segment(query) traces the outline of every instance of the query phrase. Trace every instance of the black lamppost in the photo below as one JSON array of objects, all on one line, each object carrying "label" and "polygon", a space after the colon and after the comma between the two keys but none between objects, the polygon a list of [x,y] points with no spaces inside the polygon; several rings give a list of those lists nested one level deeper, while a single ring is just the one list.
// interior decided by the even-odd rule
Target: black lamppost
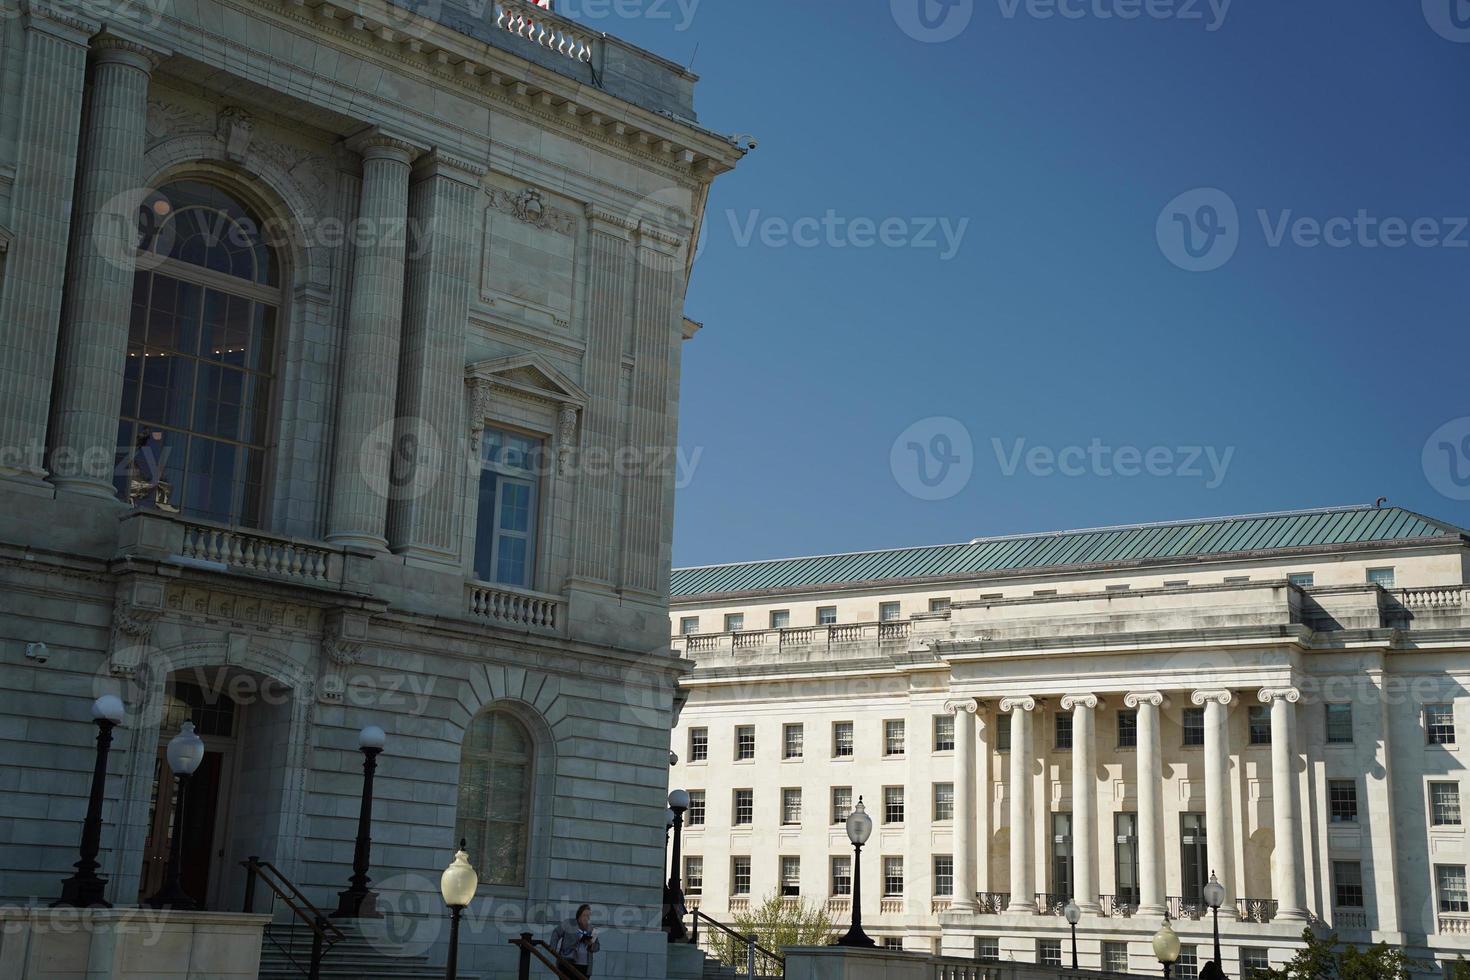
[{"label": "black lamppost", "polygon": [[1072,967],[1074,971],[1079,970],[1077,943],[1077,926],[1081,917],[1081,910],[1074,900],[1069,900],[1064,909],[1064,916],[1071,929],[1072,959]]},{"label": "black lamppost", "polygon": [[113,729],[125,720],[125,710],[122,701],[114,695],[103,695],[92,704],[92,716],[98,728],[96,755],[88,808],[80,844],[80,860],[74,864],[75,874],[64,880],[62,896],[52,907],[111,908],[103,896],[107,881],[96,874],[100,866],[96,859],[100,849],[102,810],[108,759]]},{"label": "black lamppost", "polygon": [[846,830],[850,841],[854,847],[852,875],[852,923],[849,931],[834,945],[861,948],[874,948],[878,944],[863,931],[861,923],[861,882],[860,859],[861,847],[870,839],[874,821],[867,815],[861,796],[856,806],[846,821]]},{"label": "black lamppost", "polygon": [[1223,971],[1222,955],[1220,943],[1219,922],[1219,908],[1223,904],[1226,892],[1224,887],[1218,880],[1212,869],[1210,880],[1202,889],[1204,902],[1212,909],[1213,919],[1214,961]]},{"label": "black lamppost", "polygon": [[457,980],[457,966],[460,922],[463,911],[474,899],[479,883],[478,875],[469,862],[465,847],[467,842],[462,840],[453,862],[441,875],[441,894],[451,913],[451,922],[448,957],[446,967],[446,980]]},{"label": "black lamppost", "polygon": [[1162,927],[1152,938],[1152,944],[1153,950],[1163,969],[1164,980],[1169,980],[1173,964],[1177,961],[1181,951],[1181,944],[1179,938],[1170,925],[1166,914]]},{"label": "black lamppost", "polygon": [[364,775],[360,811],[354,855],[353,870],[349,888],[339,894],[339,905],[332,918],[381,918],[376,906],[377,894],[369,889],[370,879],[368,873],[370,866],[371,831],[374,779],[378,756],[385,748],[386,738],[384,730],[376,726],[368,726],[359,733],[359,747],[364,757],[363,768]]},{"label": "black lamppost", "polygon": [[681,789],[675,789],[668,796],[669,809],[672,814],[672,852],[670,876],[668,883],[668,906],[664,923],[670,944],[687,940],[688,932],[683,920],[685,903],[681,880],[681,847],[683,816],[691,801],[688,792]]},{"label": "black lamppost", "polygon": [[183,837],[187,830],[186,795],[188,781],[203,761],[205,748],[191,720],[182,724],[180,733],[169,742],[166,751],[166,759],[177,780],[170,847],[163,886],[145,905],[154,909],[196,910],[201,906],[183,890],[181,880],[181,870]]}]

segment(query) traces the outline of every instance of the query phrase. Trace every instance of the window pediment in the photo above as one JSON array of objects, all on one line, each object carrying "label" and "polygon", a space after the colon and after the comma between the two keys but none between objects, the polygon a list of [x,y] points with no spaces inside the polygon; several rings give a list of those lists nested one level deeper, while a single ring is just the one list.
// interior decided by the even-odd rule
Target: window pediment
[{"label": "window pediment", "polygon": [[466,368],[466,383],[471,401],[470,422],[470,440],[472,449],[478,452],[480,441],[487,419],[491,418],[493,401],[497,397],[509,397],[550,407],[554,411],[559,458],[564,461],[575,441],[578,418],[588,399],[584,390],[539,354],[523,353],[471,363]]}]

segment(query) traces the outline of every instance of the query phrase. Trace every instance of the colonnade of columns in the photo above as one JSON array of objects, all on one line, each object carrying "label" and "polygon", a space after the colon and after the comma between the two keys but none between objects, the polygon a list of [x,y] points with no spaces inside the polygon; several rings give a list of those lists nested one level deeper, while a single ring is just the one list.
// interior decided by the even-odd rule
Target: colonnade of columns
[{"label": "colonnade of columns", "polygon": [[[1296,714],[1297,688],[1261,688],[1258,700],[1270,706],[1274,833],[1274,885],[1278,920],[1307,920],[1300,794],[1293,766],[1297,755]],[[1162,691],[1132,691],[1121,694],[1124,706],[1137,712],[1136,784],[1137,788],[1139,915],[1163,915],[1166,909],[1163,804],[1164,771],[1159,717],[1167,699]],[[1100,911],[1098,879],[1097,733],[1096,710],[1106,705],[1097,693],[1083,692],[1063,695],[1059,706],[1072,714],[1072,817],[1073,899],[1084,912]],[[997,710],[1010,718],[1009,840],[1010,896],[1007,912],[1034,912],[1037,879],[1032,764],[1038,757],[1035,733],[1036,696],[1014,695],[1000,699]],[[1227,901],[1220,911],[1221,917],[1235,917],[1233,841],[1229,794],[1228,712],[1237,695],[1226,689],[1201,689],[1189,693],[1191,703],[1204,709],[1204,771],[1208,862],[1226,889]],[[988,839],[983,793],[976,808],[976,718],[981,704],[974,698],[959,698],[945,704],[955,716],[954,911],[975,911],[977,845]]]}]

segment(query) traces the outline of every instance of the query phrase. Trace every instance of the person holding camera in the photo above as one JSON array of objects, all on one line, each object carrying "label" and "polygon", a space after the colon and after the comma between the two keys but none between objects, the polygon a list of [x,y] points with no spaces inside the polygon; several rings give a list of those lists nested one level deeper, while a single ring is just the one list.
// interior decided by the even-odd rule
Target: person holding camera
[{"label": "person holding camera", "polygon": [[601,947],[591,923],[591,910],[589,905],[583,904],[578,907],[574,918],[563,922],[553,931],[551,945],[559,955],[572,964],[580,973],[583,978],[591,978],[593,958]]}]

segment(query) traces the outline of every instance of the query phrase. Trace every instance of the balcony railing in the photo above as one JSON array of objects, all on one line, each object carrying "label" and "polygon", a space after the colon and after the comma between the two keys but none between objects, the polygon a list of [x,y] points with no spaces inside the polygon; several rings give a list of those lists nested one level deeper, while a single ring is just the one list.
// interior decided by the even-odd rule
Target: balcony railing
[{"label": "balcony railing", "polygon": [[1002,965],[971,960],[943,957],[937,957],[932,960],[934,967],[934,980],[1001,980],[1013,974]]},{"label": "balcony railing", "polygon": [[951,897],[937,897],[931,900],[931,914],[936,916],[949,910],[952,902]]},{"label": "balcony railing", "polygon": [[328,546],[276,536],[250,530],[224,527],[188,521],[179,521],[182,531],[181,557],[192,561],[213,563],[264,576],[329,587],[341,583],[341,553]]},{"label": "balcony railing", "polygon": [[1412,610],[1443,609],[1460,608],[1464,606],[1465,586],[1447,586],[1413,589],[1404,589],[1397,592],[1401,605]]},{"label": "balcony railing", "polygon": [[902,914],[904,910],[904,899],[900,897],[898,898],[889,897],[880,899],[880,914]]},{"label": "balcony railing", "polygon": [[868,642],[903,642],[910,636],[911,622],[905,621],[825,625],[725,632],[721,633],[675,635],[671,639],[672,647],[688,656],[725,651],[751,652],[802,647],[830,647],[841,644]]},{"label": "balcony railing", "polygon": [[1061,916],[1069,900],[1067,895],[1044,893],[1036,893],[1035,898],[1036,911],[1038,915],[1046,915]]},{"label": "balcony railing", "polygon": [[1462,935],[1470,933],[1470,915],[1462,914],[1447,914],[1441,913],[1438,917],[1438,932],[1442,934]]},{"label": "balcony railing", "polygon": [[1109,895],[1099,895],[1099,903],[1103,917],[1130,917],[1137,912],[1138,904],[1137,899],[1130,895],[1121,900],[1117,896]]},{"label": "balcony railing", "polygon": [[1176,920],[1199,920],[1204,918],[1208,909],[1202,900],[1193,899],[1187,900],[1178,896],[1169,896],[1167,900],[1167,909],[1170,918]]},{"label": "balcony railing", "polygon": [[579,62],[591,62],[593,55],[593,36],[578,29],[570,22],[524,0],[498,0],[495,4],[495,23],[497,28],[526,39]]},{"label": "balcony railing", "polygon": [[826,904],[826,908],[829,915],[836,917],[844,917],[850,914],[851,906],[851,897],[830,897]]},{"label": "balcony railing", "polygon": [[981,892],[976,894],[978,911],[983,914],[1003,914],[1010,903],[1011,897],[1010,893]]},{"label": "balcony railing", "polygon": [[468,612],[476,618],[508,627],[547,632],[559,632],[564,622],[564,601],[559,597],[482,583],[468,583],[466,587]]},{"label": "balcony railing", "polygon": [[1334,909],[1332,915],[1332,924],[1335,929],[1344,930],[1342,929],[1363,930],[1368,929],[1368,920],[1366,912],[1360,909]]},{"label": "balcony railing", "polygon": [[1236,901],[1237,913],[1240,921],[1264,924],[1273,921],[1277,913],[1278,905],[1277,901],[1272,899],[1252,898],[1241,898]]}]

